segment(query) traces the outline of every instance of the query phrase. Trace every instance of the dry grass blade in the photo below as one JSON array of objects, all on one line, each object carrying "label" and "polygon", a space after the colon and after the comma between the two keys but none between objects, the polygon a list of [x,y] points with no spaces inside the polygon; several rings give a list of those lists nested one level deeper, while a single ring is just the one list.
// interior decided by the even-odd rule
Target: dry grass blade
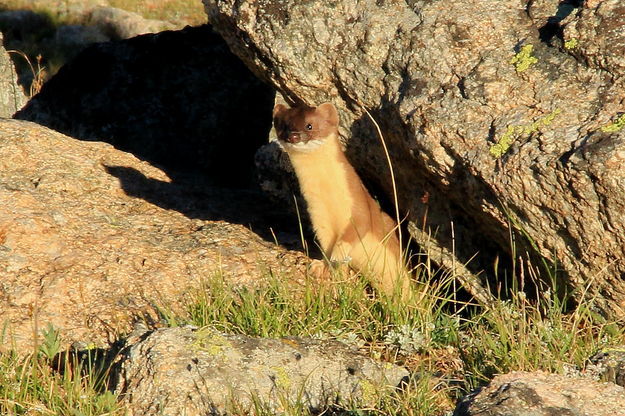
[{"label": "dry grass blade", "polygon": [[28,56],[24,52],[17,50],[9,50],[6,52],[16,54],[22,57],[27,63],[31,71],[33,78],[29,90],[28,96],[30,98],[40,92],[42,87],[45,82],[47,76],[47,72],[44,66],[42,66],[42,56],[38,55],[36,58],[36,65],[33,64]]},{"label": "dry grass blade", "polygon": [[[420,230],[414,225],[409,223],[408,227],[411,235],[419,245],[430,248],[427,252],[435,252],[440,253],[439,258],[434,261],[452,272],[465,289],[481,304],[486,307],[490,307],[494,304],[495,299],[489,291],[482,286],[478,277],[469,271],[465,265],[457,261],[454,254],[437,243],[426,233]],[[378,135],[385,153],[390,172],[393,190],[393,194],[396,218],[397,224],[401,224],[397,189],[393,166],[387,146],[379,125],[367,109],[361,105],[361,106],[376,128]],[[402,245],[401,227],[398,226],[398,230],[400,245]]]},{"label": "dry grass blade", "polygon": [[476,301],[486,308],[491,308],[496,301],[495,297],[485,288],[482,285],[478,276],[472,273],[465,265],[458,261],[453,253],[436,242],[430,235],[409,222],[408,227],[411,236],[416,240],[414,241],[426,250],[432,258],[433,261],[451,272],[453,276],[457,279],[468,293],[475,298]]},{"label": "dry grass blade", "polygon": [[395,176],[391,158],[386,143],[379,125],[370,113],[365,107],[361,105],[364,110],[374,125],[376,129],[383,148],[389,169],[390,174],[391,178],[391,182],[393,191],[393,197],[395,212],[395,218],[397,225],[398,235],[400,247],[403,247],[401,227],[398,225],[401,224],[401,217],[399,211],[398,192],[397,192]]}]

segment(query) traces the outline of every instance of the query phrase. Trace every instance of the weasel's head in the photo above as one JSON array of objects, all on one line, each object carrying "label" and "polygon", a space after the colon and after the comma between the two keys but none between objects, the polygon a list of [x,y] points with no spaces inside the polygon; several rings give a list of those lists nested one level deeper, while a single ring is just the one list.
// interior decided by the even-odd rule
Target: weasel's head
[{"label": "weasel's head", "polygon": [[321,145],[328,136],[337,133],[339,120],[337,111],[331,103],[325,103],[315,107],[300,107],[288,108],[281,104],[277,104],[273,111],[273,119],[279,143],[286,151],[309,151],[314,149]]}]

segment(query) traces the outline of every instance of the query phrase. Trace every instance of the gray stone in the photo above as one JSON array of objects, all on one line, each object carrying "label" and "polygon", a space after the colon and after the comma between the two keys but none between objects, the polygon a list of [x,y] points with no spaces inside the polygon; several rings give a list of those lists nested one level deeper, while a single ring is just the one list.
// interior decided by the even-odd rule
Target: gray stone
[{"label": "gray stone", "polygon": [[555,374],[520,372],[515,372],[495,377],[487,386],[461,400],[453,415],[458,416],[614,416],[625,415],[625,390],[621,387],[611,383],[601,383],[583,378],[569,378]]},{"label": "gray stone", "polygon": [[568,50],[575,56],[584,59],[590,66],[604,70],[616,77],[622,77],[625,73],[625,4],[620,0],[608,0],[602,1],[590,0],[580,9],[580,16],[564,28],[564,39],[570,42]]},{"label": "gray stone", "polygon": [[111,39],[104,35],[97,27],[78,25],[63,25],[58,27],[55,33],[55,41],[57,45],[70,48],[83,48],[90,44],[109,41]]},{"label": "gray stone", "polygon": [[625,346],[617,346],[619,347],[606,348],[591,357],[588,364],[585,368],[583,373],[586,375],[605,382],[611,382],[623,387],[625,387]]},{"label": "gray stone", "polygon": [[10,117],[21,108],[23,107],[27,100],[27,98],[18,82],[17,75],[12,61],[8,53],[2,45],[3,39],[2,33],[0,33],[0,117]]},{"label": "gray stone", "polygon": [[277,412],[284,411],[290,404],[317,412],[334,405],[374,404],[378,394],[394,388],[409,374],[405,369],[388,363],[380,363],[353,351],[342,343],[299,338],[269,339],[223,334],[207,329],[171,328],[157,330],[142,336],[128,346],[119,364],[119,377],[116,388],[132,415],[207,415],[242,414],[259,404]]}]

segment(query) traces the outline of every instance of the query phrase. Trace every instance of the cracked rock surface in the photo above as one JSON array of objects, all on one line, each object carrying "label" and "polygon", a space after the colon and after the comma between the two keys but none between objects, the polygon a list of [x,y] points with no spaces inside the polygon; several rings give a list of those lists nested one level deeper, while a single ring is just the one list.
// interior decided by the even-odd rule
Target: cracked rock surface
[{"label": "cracked rock surface", "polygon": [[3,46],[3,36],[0,31],[0,117],[10,117],[22,107],[26,102],[26,97],[23,90],[19,85],[17,75],[12,61],[9,54]]}]

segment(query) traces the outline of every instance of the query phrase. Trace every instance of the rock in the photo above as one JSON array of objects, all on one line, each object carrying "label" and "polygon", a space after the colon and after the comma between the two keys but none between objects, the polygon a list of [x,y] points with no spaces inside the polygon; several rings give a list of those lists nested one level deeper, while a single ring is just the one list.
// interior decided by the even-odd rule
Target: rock
[{"label": "rock", "polygon": [[99,29],[111,39],[127,39],[143,34],[161,32],[167,30],[179,29],[173,23],[157,20],[147,19],[136,13],[112,7],[96,7],[87,14],[86,20],[87,24],[95,26]]},{"label": "rock", "polygon": [[3,39],[2,33],[0,31],[0,117],[10,117],[21,108],[26,103],[27,99],[22,89],[18,84],[17,75],[12,61],[8,53],[2,45]]},{"label": "rock", "polygon": [[288,274],[295,279],[303,277],[306,260],[302,254],[285,250],[249,231],[248,226],[273,242],[269,228],[284,229],[282,213],[254,191],[212,187],[197,176],[169,174],[105,143],[78,141],[33,123],[0,118],[0,280],[0,307],[4,337],[0,349],[13,347],[26,352],[33,344],[33,333],[51,324],[60,331],[65,344],[79,341],[104,345],[126,330],[133,320],[143,317],[149,322],[157,320],[156,308],[160,306],[178,310],[184,297],[204,280],[221,271],[230,286],[262,284],[270,271],[279,276]]},{"label": "rock", "polygon": [[601,69],[606,71],[615,77],[622,77],[625,73],[625,30],[625,4],[619,0],[609,0],[600,2],[592,1],[583,2],[579,17],[564,27],[564,39],[569,45],[568,49],[573,55],[581,58],[592,67]]},{"label": "rock", "polygon": [[625,346],[618,346],[605,349],[599,352],[589,359],[589,363],[584,370],[584,374],[605,382],[609,382],[614,383],[625,388]]},{"label": "rock", "polygon": [[375,404],[376,394],[396,387],[409,374],[405,369],[388,363],[380,363],[351,350],[345,345],[335,341],[323,341],[299,338],[271,339],[222,334],[208,329],[170,328],[157,330],[145,335],[137,342],[129,345],[119,363],[119,378],[115,389],[121,396],[131,415],[202,415],[245,414],[257,404],[268,407],[271,412],[284,411],[288,403],[316,412],[335,405],[357,403],[361,405]]},{"label": "rock", "polygon": [[[346,154],[368,185],[391,200],[392,188],[387,162],[376,130],[364,109],[368,110],[379,125],[391,155],[402,213],[407,213],[407,221],[416,243],[432,247],[433,260],[449,266],[455,275],[455,264],[467,264],[473,272],[492,270],[496,260],[527,254],[534,265],[552,261],[557,267],[560,286],[588,294],[587,300],[599,311],[619,317],[625,313],[625,205],[625,121],[622,116],[625,93],[625,80],[620,69],[623,61],[620,1],[584,2],[581,14],[563,9],[576,2],[533,1],[529,15],[517,0],[475,2],[470,0],[408,1],[326,1],[242,2],[235,0],[202,0],[210,22],[252,71],[276,87],[288,101],[312,105],[331,100],[340,112],[342,138],[347,144]],[[575,26],[579,32],[579,54],[569,41]],[[519,234],[512,248],[510,242],[510,232]],[[435,253],[449,253],[456,257],[451,261]]]},{"label": "rock", "polygon": [[458,416],[562,416],[566,415],[577,416],[612,416],[625,414],[625,390],[621,387],[611,383],[601,383],[581,378],[569,378],[555,374],[520,372],[515,372],[495,377],[487,386],[461,400],[453,415]]},{"label": "rock", "polygon": [[265,141],[271,125],[271,115],[274,93],[272,89],[255,78],[249,71],[228,49],[224,41],[207,26],[185,29],[181,31],[139,36],[128,40],[94,45],[81,52],[76,59],[63,67],[15,118],[33,121],[80,139],[106,141],[121,149],[162,166],[179,170],[200,171],[218,181],[230,184],[246,184],[251,180],[254,152]]}]

